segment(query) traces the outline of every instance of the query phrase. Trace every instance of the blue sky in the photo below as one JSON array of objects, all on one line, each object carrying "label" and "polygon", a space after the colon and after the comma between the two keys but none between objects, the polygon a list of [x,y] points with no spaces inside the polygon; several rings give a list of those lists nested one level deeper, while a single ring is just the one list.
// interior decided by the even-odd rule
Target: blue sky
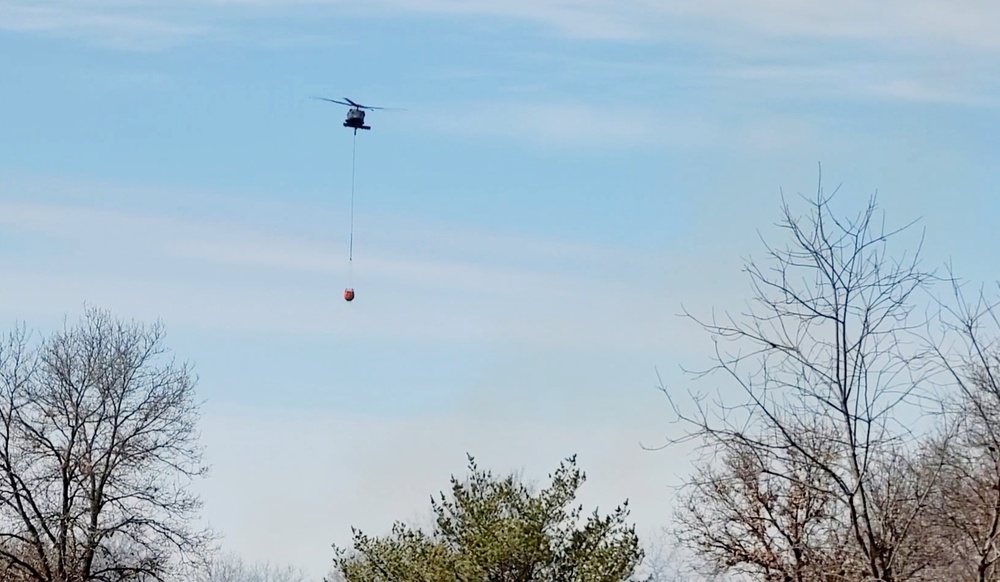
[{"label": "blue sky", "polygon": [[[520,469],[538,479],[573,452],[592,476],[583,499],[607,507],[629,496],[640,527],[649,532],[669,520],[671,485],[688,469],[683,451],[644,452],[670,431],[666,404],[655,388],[657,366],[671,386],[684,387],[679,365],[699,366],[709,355],[707,338],[677,316],[682,303],[696,312],[737,307],[748,289],[739,272],[742,257],[761,254],[757,231],[774,236],[780,193],[814,192],[820,161],[828,189],[843,184],[838,204],[851,213],[876,189],[893,225],[921,218],[931,265],[952,258],[961,274],[978,282],[995,280],[997,189],[993,169],[1000,153],[1000,4],[984,1],[716,1],[460,0],[175,0],[0,0],[0,318],[48,329],[89,302],[128,317],[162,318],[177,354],[196,363],[206,404],[203,427],[214,474],[204,485],[207,519],[225,535],[225,547],[248,556],[297,564],[318,576],[329,568],[331,542],[347,542],[350,524],[381,533],[395,520],[423,516],[428,496],[464,467],[466,450],[497,470]],[[340,125],[345,109],[309,99],[314,94],[406,109],[368,114],[373,130],[358,136],[354,303],[345,303],[352,134]]]}]

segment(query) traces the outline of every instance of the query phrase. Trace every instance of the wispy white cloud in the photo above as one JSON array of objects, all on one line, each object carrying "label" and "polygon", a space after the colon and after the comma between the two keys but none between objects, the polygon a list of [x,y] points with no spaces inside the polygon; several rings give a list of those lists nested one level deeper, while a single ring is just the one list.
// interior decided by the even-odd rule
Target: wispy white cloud
[{"label": "wispy white cloud", "polygon": [[889,101],[906,101],[904,102],[994,107],[1000,105],[1000,100],[994,92],[964,90],[959,87],[937,84],[931,82],[914,79],[898,79],[872,83],[868,89],[869,94]]},{"label": "wispy white cloud", "polygon": [[656,112],[571,104],[565,105],[524,102],[520,103],[488,103],[448,109],[447,115],[429,115],[434,124],[428,122],[427,127],[470,136],[497,136],[550,145],[594,147],[598,146],[640,145],[662,140],[664,135],[657,131],[662,116]]},{"label": "wispy white cloud", "polygon": [[[328,232],[324,237],[287,234],[280,226],[262,227],[217,220],[199,220],[166,215],[96,209],[83,206],[54,205],[0,201],[0,225],[7,234],[19,233],[64,241],[72,249],[89,245],[118,249],[118,256],[134,254],[145,258],[151,252],[163,257],[234,266],[249,266],[276,270],[341,275],[345,268],[346,241],[330,242]],[[655,265],[656,257],[590,245],[431,224],[381,217],[373,223],[380,232],[376,246],[366,250],[365,267],[373,276],[404,279],[415,282],[479,281],[464,290],[503,288],[502,281],[511,281],[517,286],[545,286],[546,276],[529,273],[560,273],[570,269],[602,272],[600,265],[624,265],[647,269]],[[485,259],[489,272],[478,266]],[[422,256],[406,255],[417,249]],[[521,265],[517,272],[510,265]]]},{"label": "wispy white cloud", "polygon": [[[700,257],[673,258],[561,244],[501,235],[431,229],[406,233],[394,228],[396,239],[411,243],[368,249],[355,268],[354,283],[360,297],[348,307],[338,295],[347,278],[345,257],[327,248],[322,240],[259,232],[247,227],[127,213],[20,203],[1,203],[0,226],[7,237],[19,237],[41,250],[57,245],[49,255],[0,252],[6,266],[0,284],[4,310],[14,310],[19,316],[76,310],[82,300],[102,305],[145,319],[161,317],[172,324],[238,331],[262,330],[302,334],[349,333],[355,337],[456,341],[480,340],[573,350],[605,346],[618,351],[660,349],[672,344],[685,348],[682,325],[663,304],[665,292],[687,288],[665,278],[667,270],[698,272]],[[405,252],[416,245],[425,249],[419,256]],[[541,248],[548,252],[521,259]]]},{"label": "wispy white cloud", "polygon": [[205,23],[175,17],[154,9],[128,2],[65,2],[57,1],[44,4],[30,0],[0,0],[0,30],[55,34],[63,36],[84,38],[115,47],[141,50],[160,49],[197,38],[203,38],[220,32]]},{"label": "wispy white cloud", "polygon": [[[816,2],[715,0],[664,2],[637,0],[613,3],[595,0],[377,0],[361,3],[338,0],[180,0],[166,4],[143,0],[54,0],[42,6],[27,0],[0,0],[0,29],[66,35],[134,48],[155,48],[195,39],[238,40],[267,45],[307,42],[310,37],[333,43],[329,37],[294,28],[294,23],[307,18],[311,23],[355,18],[403,18],[413,15],[474,19],[504,19],[538,24],[541,31],[591,40],[681,45],[712,55],[723,55],[728,63],[697,67],[701,75],[719,82],[741,77],[769,82],[775,95],[794,90],[809,96],[847,95],[862,98],[994,107],[1000,40],[991,23],[1000,21],[1000,3],[979,0],[891,0],[879,2],[821,0]],[[613,113],[594,118],[586,105],[561,104],[509,112],[515,105],[495,111],[511,129],[530,122],[557,143],[597,136],[608,144],[654,140],[655,122],[644,126],[647,115],[613,119]],[[723,93],[738,93],[744,86],[726,85]],[[247,23],[270,22],[265,31]],[[478,119],[459,118],[476,128]],[[685,119],[669,119],[674,127]]]},{"label": "wispy white cloud", "polygon": [[808,121],[791,116],[763,112],[758,116],[748,116],[738,121],[709,116],[706,112],[680,111],[665,114],[664,109],[609,105],[540,103],[525,101],[521,102],[488,102],[455,106],[413,122],[428,130],[437,130],[467,137],[497,137],[545,147],[593,149],[659,146],[692,150],[712,148],[718,150],[733,149],[760,152],[771,151],[780,152],[812,142],[817,132]]},{"label": "wispy white cloud", "polygon": [[[1000,101],[995,97],[994,80],[970,73],[961,66],[953,66],[948,62],[934,62],[906,63],[859,59],[806,64],[795,62],[755,64],[732,67],[722,67],[716,71],[719,78],[740,83],[766,94],[791,98],[854,99],[913,102],[918,103],[942,103],[973,106],[996,106]],[[999,60],[996,69],[1000,70]]]},{"label": "wispy white cloud", "polygon": [[511,18],[543,24],[567,35],[598,39],[666,40],[681,34],[688,40],[707,32],[715,32],[701,42],[737,42],[750,36],[792,39],[834,39],[871,41],[888,48],[900,49],[899,41],[924,45],[938,44],[994,52],[1000,49],[1000,40],[992,23],[1000,21],[1000,5],[989,0],[891,0],[875,3],[858,0],[823,0],[805,3],[788,0],[770,0],[750,3],[739,0],[683,0],[672,2],[638,0],[610,3],[600,0],[509,0],[501,3],[488,0],[373,0],[363,5],[345,0],[177,0],[169,6],[146,0],[117,1],[105,0],[56,0],[43,7],[24,0],[1,0],[0,21],[6,29],[91,31],[96,34],[127,31],[176,36],[209,32],[196,15],[238,17],[249,14],[333,16],[344,15],[398,15],[408,13]]},{"label": "wispy white cloud", "polygon": [[[989,0],[893,0],[875,3],[858,0],[822,0],[806,3],[789,0],[771,0],[750,3],[739,0],[682,0],[671,2],[637,0],[609,3],[602,0],[509,0],[501,3],[488,0],[375,0],[366,4],[369,11],[389,11],[516,18],[540,23],[572,36],[611,39],[665,39],[679,31],[693,33],[692,24],[725,26],[729,32],[798,38],[836,38],[853,40],[938,42],[978,49],[997,50],[1000,46],[993,23],[1000,19],[1000,6]],[[344,0],[184,0],[185,4],[236,8],[275,9],[345,7],[352,4]]]},{"label": "wispy white cloud", "polygon": [[922,48],[928,44],[944,43],[949,46],[992,51],[1000,50],[1000,39],[992,31],[991,23],[1000,19],[1000,6],[988,0],[891,0],[875,3],[858,0],[823,1],[803,3],[792,0],[771,0],[749,3],[738,0],[718,0],[700,1],[690,0],[685,2],[664,4],[663,11],[678,16],[682,14],[737,26],[741,30],[796,39],[800,38],[863,40],[873,41],[889,50],[903,49],[899,41],[909,42],[912,48]]}]

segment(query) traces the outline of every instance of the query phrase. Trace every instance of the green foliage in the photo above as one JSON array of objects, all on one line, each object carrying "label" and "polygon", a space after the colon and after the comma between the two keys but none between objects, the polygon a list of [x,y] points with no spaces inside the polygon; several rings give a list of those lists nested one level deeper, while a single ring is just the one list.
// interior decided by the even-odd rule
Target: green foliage
[{"label": "green foliage", "polygon": [[603,518],[596,509],[586,520],[582,519],[582,506],[571,507],[579,488],[585,482],[585,474],[577,468],[575,456],[564,461],[550,478],[550,486],[535,494],[513,474],[502,479],[489,472],[480,470],[470,455],[469,462],[470,477],[464,483],[453,476],[451,496],[443,494],[430,500],[437,520],[430,534],[397,522],[389,535],[383,538],[372,538],[353,528],[353,553],[337,548],[336,566],[345,582],[622,582],[630,578],[643,557],[634,527],[625,523],[628,515],[627,501]]}]

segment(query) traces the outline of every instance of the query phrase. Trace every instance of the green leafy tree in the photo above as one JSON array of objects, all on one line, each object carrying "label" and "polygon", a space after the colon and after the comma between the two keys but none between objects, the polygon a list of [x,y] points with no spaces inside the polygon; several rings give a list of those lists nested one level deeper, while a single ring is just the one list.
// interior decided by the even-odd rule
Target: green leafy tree
[{"label": "green leafy tree", "polygon": [[627,500],[607,516],[601,516],[596,510],[584,519],[582,506],[572,506],[578,490],[586,478],[573,456],[560,464],[547,488],[534,492],[515,475],[500,478],[489,471],[480,470],[470,455],[469,462],[470,477],[463,482],[453,476],[451,495],[430,499],[435,518],[432,530],[427,532],[397,522],[388,536],[373,538],[353,528],[353,551],[336,548],[336,577],[348,582],[622,582],[632,577],[644,556],[634,526],[625,523],[629,513]]}]

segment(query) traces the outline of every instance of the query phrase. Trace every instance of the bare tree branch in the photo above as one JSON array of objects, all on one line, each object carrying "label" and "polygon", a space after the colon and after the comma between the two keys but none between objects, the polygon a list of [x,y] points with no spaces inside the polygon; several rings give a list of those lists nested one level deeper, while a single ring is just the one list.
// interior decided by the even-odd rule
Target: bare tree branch
[{"label": "bare tree branch", "polygon": [[148,326],[114,320],[108,313],[88,308],[81,321],[31,347],[23,331],[16,331],[0,349],[0,527],[7,545],[0,549],[0,567],[34,582],[165,581],[174,575],[177,563],[203,556],[210,533],[190,526],[200,509],[200,501],[187,490],[191,480],[205,474],[197,438],[198,407],[194,400],[194,380],[188,367],[164,360],[163,329],[159,324]]},{"label": "bare tree branch", "polygon": [[888,254],[888,242],[904,229],[889,231],[877,219],[875,198],[852,220],[835,217],[821,185],[806,217],[800,219],[783,200],[781,227],[791,236],[785,249],[766,244],[767,266],[750,260],[746,266],[752,297],[744,314],[705,321],[684,312],[712,335],[716,348],[714,367],[696,374],[699,379],[720,371],[732,386],[709,403],[703,393],[690,392],[692,408],[684,409],[664,387],[677,420],[688,428],[668,445],[694,440],[705,455],[700,473],[688,483],[688,496],[679,514],[677,531],[682,542],[699,552],[714,572],[744,572],[762,580],[875,580],[886,582],[907,579],[923,567],[908,549],[915,541],[914,527],[925,510],[930,492],[943,470],[925,472],[905,486],[883,479],[888,474],[918,473],[909,456],[920,442],[912,422],[926,414],[920,403],[932,390],[929,352],[910,340],[924,323],[914,316],[915,295],[936,278],[919,267],[919,254],[895,259]]}]

